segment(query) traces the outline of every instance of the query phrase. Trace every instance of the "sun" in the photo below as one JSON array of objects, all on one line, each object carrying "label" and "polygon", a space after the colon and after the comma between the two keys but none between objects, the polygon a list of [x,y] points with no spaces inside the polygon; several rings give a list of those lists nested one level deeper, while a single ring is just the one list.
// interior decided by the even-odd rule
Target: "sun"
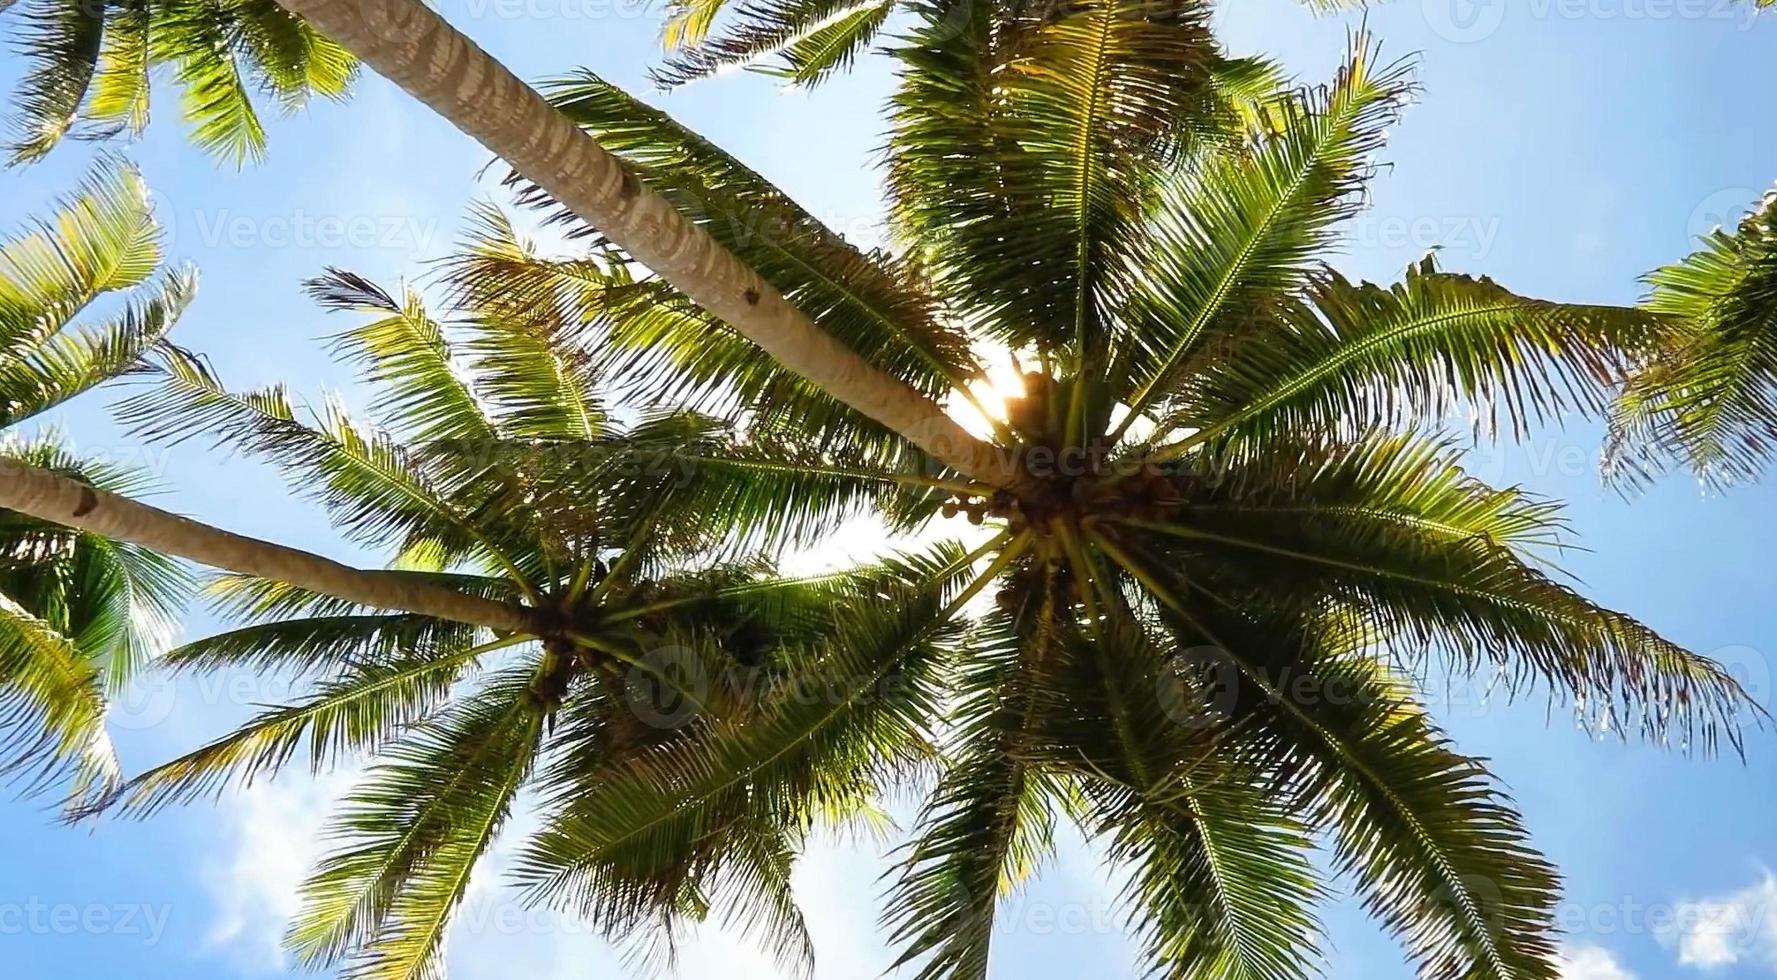
[{"label": "sun", "polygon": [[952,396],[946,407],[947,413],[970,434],[983,439],[992,439],[995,435],[995,424],[1008,421],[1007,401],[1024,398],[1026,393],[1023,371],[1010,355],[1002,351],[997,357],[985,357],[985,378],[975,378],[968,383],[968,391],[973,399]]}]

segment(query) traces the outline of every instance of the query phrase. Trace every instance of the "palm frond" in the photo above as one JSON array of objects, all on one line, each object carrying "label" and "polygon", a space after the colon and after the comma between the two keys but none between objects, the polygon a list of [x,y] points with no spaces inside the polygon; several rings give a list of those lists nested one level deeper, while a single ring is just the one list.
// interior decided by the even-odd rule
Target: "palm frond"
[{"label": "palm frond", "polygon": [[[492,644],[476,647],[458,646],[432,651],[413,651],[384,662],[356,662],[339,671],[339,677],[322,682],[313,695],[297,703],[268,709],[231,734],[132,779],[100,805],[99,809],[148,816],[165,807],[215,795],[276,775],[306,741],[310,772],[318,772],[362,752],[373,752],[437,708],[468,662],[496,647]],[[495,641],[504,646],[518,641]]]},{"label": "palm frond", "polygon": [[32,66],[21,81],[10,149],[15,162],[40,159],[70,133],[98,138],[140,134],[149,121],[152,70],[169,65],[181,90],[185,117],[194,124],[193,139],[198,145],[235,165],[262,156],[267,139],[254,96],[268,96],[287,112],[304,107],[313,94],[343,100],[357,72],[357,63],[349,52],[273,0],[32,0],[17,11],[19,47]]},{"label": "palm frond", "polygon": [[1632,486],[1649,481],[1677,461],[1689,466],[1706,485],[1721,487],[1756,479],[1777,451],[1777,433],[1770,420],[1777,416],[1777,216],[1777,194],[1769,196],[1733,233],[1718,229],[1705,236],[1698,251],[1645,277],[1653,289],[1643,305],[1650,313],[1674,321],[1676,328],[1625,388],[1613,416],[1606,471],[1620,484]]},{"label": "palm frond", "polygon": [[145,130],[149,120],[153,61],[152,32],[155,0],[111,0],[96,74],[93,78],[85,109],[86,114],[101,127],[104,134],[120,133],[133,138]]},{"label": "palm frond", "polygon": [[593,478],[608,487],[607,509],[612,527],[670,527],[684,529],[684,547],[708,549],[711,554],[748,554],[811,545],[843,520],[875,512],[893,528],[907,530],[937,510],[945,480],[878,469],[867,460],[837,459],[770,429],[745,433],[721,421],[686,413],[646,419],[611,444]]},{"label": "palm frond", "polygon": [[915,5],[921,20],[910,43],[896,52],[904,64],[889,144],[888,179],[899,236],[915,245],[963,311],[1015,350],[1030,344],[1102,352],[1113,271],[1137,246],[1127,233],[1144,209],[1174,144],[1189,144],[1208,88],[1208,69],[1222,58],[1207,26],[1208,6],[1194,0],[1160,3],[1096,0],[1060,9],[997,3],[972,4],[964,11],[946,3]]},{"label": "palm frond", "polygon": [[1231,349],[1180,385],[1167,424],[1193,433],[1167,453],[1179,453],[1189,444],[1235,435],[1254,438],[1309,431],[1350,436],[1378,429],[1398,430],[1470,405],[1489,436],[1503,418],[1515,435],[1525,435],[1531,425],[1558,420],[1566,409],[1602,415],[1609,387],[1621,381],[1634,355],[1662,332],[1656,317],[1630,308],[1556,303],[1517,296],[1492,281],[1439,272],[1429,256],[1391,288],[1352,283],[1333,270],[1318,275],[1305,304],[1285,304],[1274,319],[1231,340]]},{"label": "palm frond", "polygon": [[531,691],[532,664],[504,670],[490,679],[475,695],[455,703],[444,716],[417,729],[388,751],[386,760],[368,772],[325,831],[335,844],[303,886],[303,905],[288,933],[288,944],[305,964],[317,966],[343,965],[340,975],[358,980],[433,980],[442,976],[443,947],[452,912],[461,901],[475,867],[510,814],[513,799],[528,776],[543,733],[547,709]]},{"label": "palm frond", "polygon": [[[673,88],[736,67],[757,67],[800,84],[813,84],[848,66],[882,28],[895,5],[891,0],[743,0],[731,6],[731,14],[717,34],[673,50],[664,64],[650,73],[657,86]],[[782,66],[763,64],[776,57]]]},{"label": "palm frond", "polygon": [[[1553,514],[1495,492],[1460,474],[1451,458],[1415,450],[1413,440],[1394,440],[1336,450],[1309,450],[1255,466],[1227,485],[1243,489],[1227,495],[1249,507],[1190,509],[1188,523],[1129,520],[1168,565],[1214,567],[1274,604],[1312,607],[1347,603],[1376,642],[1405,657],[1427,648],[1443,653],[1458,672],[1492,667],[1512,690],[1543,684],[1559,699],[1571,699],[1583,722],[1598,732],[1637,729],[1650,740],[1712,750],[1723,735],[1738,746],[1742,724],[1762,711],[1723,667],[1669,641],[1629,616],[1603,608],[1531,565],[1501,533],[1516,525],[1519,533],[1554,533]],[[1453,537],[1448,531],[1476,519],[1469,537]],[[1378,521],[1379,511],[1423,519]],[[1312,500],[1314,508],[1292,507],[1291,500]],[[1272,490],[1259,490],[1269,472]],[[1284,506],[1264,507],[1266,497]]]},{"label": "palm frond", "polygon": [[253,71],[261,84],[288,111],[302,109],[315,94],[335,100],[344,99],[357,72],[357,63],[351,53],[273,0],[235,0],[241,48],[248,53]]},{"label": "palm frond", "polygon": [[295,405],[281,386],[245,393],[230,392],[202,360],[176,348],[165,353],[159,384],[118,404],[117,413],[141,438],[177,442],[207,433],[277,464],[297,486],[321,501],[346,533],[369,544],[408,543],[418,539],[438,542],[452,554],[470,556],[511,573],[522,586],[530,577],[512,556],[527,539],[528,531],[503,523],[498,512],[471,517],[467,508],[453,501],[449,488],[436,486],[401,444],[386,433],[362,428],[332,399],[309,424],[299,419]]},{"label": "palm frond", "polygon": [[197,146],[236,166],[263,158],[267,135],[251,97],[249,69],[238,44],[240,8],[236,3],[211,0],[171,5],[155,19],[153,43],[156,60],[174,64],[174,77],[180,87],[183,114],[192,127],[190,138]]},{"label": "palm frond", "polygon": [[[637,175],[757,271],[844,345],[926,394],[938,397],[979,373],[964,340],[940,321],[933,303],[911,267],[882,254],[864,254],[753,171],[659,111],[642,104],[595,76],[583,73],[548,85],[550,100],[633,168]],[[772,397],[800,410],[803,433],[821,432],[819,424],[863,426],[859,417],[740,343],[741,358],[727,351],[739,338],[727,329],[695,314],[692,330],[664,333],[665,324],[635,325],[625,337],[613,323],[614,340],[630,351],[672,340],[651,364],[657,389],[691,368],[709,364],[722,372],[694,371],[698,384],[724,383],[760,413],[779,411]],[[533,187],[522,194],[527,203],[553,204]],[[582,227],[557,210],[557,218]]]},{"label": "palm frond", "polygon": [[72,774],[71,799],[106,790],[118,779],[118,765],[104,726],[103,684],[99,672],[71,639],[0,591],[0,751],[0,772],[31,772],[30,785],[38,787],[64,773]]},{"label": "palm frond", "polygon": [[406,654],[434,657],[450,650],[463,648],[486,638],[474,627],[412,614],[377,614],[357,613],[285,619],[239,627],[186,643],[167,652],[160,662],[168,670],[208,672],[238,668],[265,674],[303,675],[365,664],[387,664]]},{"label": "palm frond", "polygon": [[97,68],[105,29],[105,3],[30,0],[13,15],[26,21],[15,36],[18,49],[31,66],[21,84],[23,91],[16,104],[7,149],[14,164],[42,158],[71,128]]},{"label": "palm frond", "polygon": [[501,434],[516,439],[598,439],[605,425],[605,408],[599,390],[595,354],[575,338],[578,328],[562,291],[525,276],[546,266],[528,242],[521,241],[504,212],[483,206],[472,212],[469,239],[442,268],[460,306],[469,316],[472,335],[466,347],[473,361],[477,387],[497,411]]},{"label": "palm frond", "polygon": [[17,357],[0,357],[0,428],[10,427],[49,410],[136,367],[146,353],[163,340],[179,318],[195,290],[195,276],[187,270],[167,274],[141,297],[133,297],[124,310],[103,324],[59,332],[30,346]]},{"label": "palm frond", "polygon": [[1271,111],[1274,127],[1251,149],[1217,154],[1163,183],[1158,204],[1141,230],[1145,258],[1127,273],[1129,293],[1124,314],[1132,324],[1112,376],[1130,410],[1117,435],[1174,386],[1183,370],[1213,337],[1238,331],[1269,314],[1277,299],[1305,286],[1338,221],[1356,212],[1370,171],[1366,162],[1411,92],[1409,61],[1377,66],[1378,53],[1366,35],[1357,35],[1345,66],[1330,85],[1279,103]]},{"label": "palm frond", "polygon": [[1077,772],[1085,804],[1078,818],[1088,832],[1101,837],[1115,865],[1131,871],[1122,897],[1132,932],[1141,937],[1154,975],[1295,979],[1311,975],[1319,931],[1312,909],[1324,890],[1309,858],[1311,844],[1305,824],[1262,787],[1266,769],[1236,749],[1212,717],[1185,714],[1200,692],[1185,697],[1192,650],[1167,643],[1157,623],[1128,601],[1121,559],[1094,530],[1090,543],[1114,556],[1108,567],[1082,542],[1071,570],[1102,596],[1102,616],[1088,614],[1086,635],[1074,635],[1052,722],[1044,733],[1044,750]]},{"label": "palm frond", "polygon": [[330,268],[326,274],[305,283],[308,295],[326,310],[368,314],[375,318],[333,337],[334,351],[360,367],[362,380],[380,389],[372,407],[386,426],[408,439],[422,443],[494,438],[494,429],[470,385],[465,366],[459,364],[441,325],[430,316],[416,291],[406,290],[400,302],[368,280],[344,270]]},{"label": "palm frond", "polygon": [[152,276],[161,259],[160,234],[141,175],[127,165],[107,160],[87,176],[77,192],[58,201],[54,214],[0,245],[0,354],[10,357],[40,344],[72,320],[99,295],[141,284]]},{"label": "palm frond", "polygon": [[1060,770],[1033,764],[1040,739],[1053,726],[1062,687],[1056,679],[1072,625],[1053,566],[1039,572],[1021,570],[996,598],[999,606],[971,630],[964,659],[952,681],[957,705],[951,718],[953,759],[925,803],[917,828],[896,869],[883,923],[892,944],[901,948],[893,967],[916,963],[919,980],[986,977],[997,905],[1040,866],[1053,849]]},{"label": "palm frond", "polygon": [[1558,875],[1529,844],[1522,822],[1482,762],[1454,752],[1404,689],[1363,653],[1346,650],[1341,641],[1306,631],[1300,620],[1252,621],[1211,603],[1177,608],[1187,643],[1206,644],[1237,671],[1239,697],[1230,707],[1231,721],[1247,742],[1269,757],[1281,791],[1303,801],[1316,822],[1333,829],[1339,869],[1361,887],[1365,907],[1404,940],[1428,977],[1551,980],[1557,975],[1552,918],[1559,891]]}]

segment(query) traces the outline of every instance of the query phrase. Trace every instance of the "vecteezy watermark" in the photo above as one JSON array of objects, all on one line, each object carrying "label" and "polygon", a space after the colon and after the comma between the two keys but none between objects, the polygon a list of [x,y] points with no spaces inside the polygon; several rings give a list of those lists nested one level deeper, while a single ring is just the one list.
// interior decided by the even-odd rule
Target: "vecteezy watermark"
[{"label": "vecteezy watermark", "polygon": [[159,942],[171,913],[170,904],[49,902],[31,895],[21,902],[0,902],[0,936],[122,936],[139,938],[142,946],[152,946]]},{"label": "vecteezy watermark", "polygon": [[1730,23],[1742,31],[1749,28],[1759,13],[1753,0],[1520,0],[1420,0],[1423,17],[1434,34],[1451,43],[1475,43],[1491,37],[1509,20],[1692,21],[1714,21]]},{"label": "vecteezy watermark", "polygon": [[1500,229],[1500,219],[1496,217],[1465,216],[1408,216],[1363,214],[1343,226],[1340,232],[1341,243],[1349,248],[1407,250],[1420,254],[1435,248],[1448,255],[1480,260],[1489,256]]},{"label": "vecteezy watermark", "polygon": [[470,20],[488,19],[516,21],[535,20],[566,20],[589,21],[628,20],[656,16],[651,0],[466,0],[463,15]]},{"label": "vecteezy watermark", "polygon": [[387,249],[416,254],[428,254],[440,240],[437,221],[408,214],[365,214],[315,213],[298,208],[287,213],[240,213],[225,209],[197,209],[174,213],[166,228],[169,249],[178,242],[194,240],[206,248],[250,249],[359,250]]},{"label": "vecteezy watermark", "polygon": [[1732,233],[1741,221],[1760,201],[1760,192],[1748,187],[1736,186],[1716,190],[1699,201],[1688,217],[1686,225],[1686,241],[1694,245],[1698,239],[1717,230]]},{"label": "vecteezy watermark", "polygon": [[146,730],[165,722],[180,706],[229,707],[262,709],[270,706],[289,703],[311,692],[311,685],[297,677],[242,670],[205,674],[190,674],[181,679],[162,671],[137,675],[125,687],[108,698],[106,718],[111,727],[124,730]]}]

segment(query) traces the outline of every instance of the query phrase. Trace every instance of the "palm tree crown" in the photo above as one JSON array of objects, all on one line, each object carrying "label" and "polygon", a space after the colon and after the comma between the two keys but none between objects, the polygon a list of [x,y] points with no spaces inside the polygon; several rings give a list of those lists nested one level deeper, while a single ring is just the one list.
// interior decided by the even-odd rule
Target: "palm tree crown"
[{"label": "palm tree crown", "polygon": [[[1207,32],[1203,3],[1099,0],[1058,9],[921,0],[901,65],[887,149],[893,252],[859,251],[729,155],[590,74],[553,86],[558,107],[859,359],[921,395],[975,412],[1016,469],[996,483],[922,455],[928,434],[894,429],[772,361],[608,242],[584,259],[540,258],[493,216],[446,272],[459,312],[457,347],[418,305],[340,273],[317,284],[322,301],[376,314],[340,342],[384,386],[389,435],[326,408],[304,423],[281,391],[230,395],[196,359],[173,357],[166,388],[125,408],[150,435],[208,429],[275,457],[321,497],[347,532],[396,548],[407,573],[513,603],[530,627],[493,636],[422,617],[384,616],[270,582],[223,580],[230,607],[268,620],[178,651],[193,667],[240,663],[326,671],[316,695],[127,785],[111,802],[144,810],[277,768],[306,740],[316,766],[368,747],[385,757],[335,823],[337,848],[310,882],[292,944],[317,963],[349,957],[348,976],[431,977],[450,912],[521,785],[540,786],[543,828],[520,848],[519,883],[619,935],[718,911],[797,963],[806,947],[783,876],[810,828],[865,813],[874,788],[936,770],[892,885],[885,925],[915,977],[984,977],[998,898],[1043,862],[1060,819],[1073,820],[1120,869],[1129,919],[1154,972],[1173,977],[1294,978],[1314,972],[1317,905],[1335,875],[1351,883],[1432,978],[1553,978],[1556,878],[1483,762],[1457,752],[1421,707],[1415,673],[1431,665],[1572,701],[1586,724],[1711,749],[1754,707],[1724,670],[1578,594],[1544,569],[1564,530],[1554,505],[1468,477],[1437,422],[1460,404],[1514,431],[1566,410],[1600,411],[1607,385],[1672,328],[1646,311],[1544,302],[1422,262],[1391,287],[1352,282],[1326,264],[1338,223],[1359,207],[1372,153],[1411,89],[1406,66],[1381,64],[1364,38],[1328,86],[1279,94],[1261,66],[1225,59]],[[730,559],[804,540],[861,511],[910,529],[965,511],[988,537],[975,551],[949,546],[821,583],[776,581]],[[689,698],[682,724],[663,728],[618,691],[636,676]],[[1001,411],[972,388],[990,355],[1018,359],[1024,391]],[[459,110],[464,88],[405,51],[388,55],[407,83]],[[591,379],[650,414],[628,421],[590,394]],[[763,685],[677,681],[730,676],[735,663],[762,667]],[[1311,860],[1317,832],[1332,843],[1330,868]],[[612,179],[614,195],[639,200],[640,182]]]},{"label": "palm tree crown", "polygon": [[[993,608],[977,619],[948,683],[948,714],[934,732],[946,765],[902,862],[885,921],[918,977],[979,977],[986,970],[994,904],[1043,855],[1057,816],[1070,816],[1128,873],[1130,918],[1156,970],[1170,976],[1293,977],[1312,971],[1315,904],[1327,886],[1307,853],[1313,832],[1331,835],[1336,866],[1432,976],[1552,977],[1555,879],[1482,762],[1458,753],[1419,707],[1412,677],[1428,661],[1571,700],[1587,724],[1705,748],[1734,733],[1746,696],[1722,669],[1581,596],[1542,569],[1564,528],[1553,504],[1474,481],[1437,425],[1452,409],[1471,404],[1485,425],[1517,431],[1566,411],[1602,411],[1608,385],[1670,326],[1644,311],[1541,301],[1421,262],[1392,287],[1353,282],[1326,265],[1338,223],[1360,207],[1371,154],[1411,90],[1406,66],[1381,64],[1362,38],[1331,85],[1282,95],[1233,84],[1195,5],[1110,2],[1032,18],[1013,5],[925,3],[905,48],[886,155],[895,253],[861,254],[732,157],[589,74],[553,85],[554,103],[850,348],[921,391],[962,400],[996,347],[1022,364],[1024,396],[986,414],[1001,447],[1024,465],[1009,486],[975,484],[924,459],[904,440],[788,374],[654,279],[563,262],[512,265],[482,288],[520,296],[564,289],[587,323],[604,370],[633,393],[736,417],[795,440],[806,463],[834,481],[818,495],[760,497],[755,521],[779,508],[800,518],[872,499],[915,521],[939,492],[945,511],[992,523]],[[623,794],[591,794],[576,807],[622,827]],[[539,885],[595,911],[600,896],[539,872]],[[704,750],[711,767],[752,743],[743,731]],[[568,862],[576,839],[565,835],[547,857]],[[1230,138],[1242,120],[1258,135]]]},{"label": "palm tree crown", "polygon": [[83,119],[93,135],[138,134],[149,122],[152,73],[158,66],[169,66],[183,93],[183,113],[194,126],[193,140],[218,157],[238,164],[263,154],[266,134],[253,98],[259,92],[287,111],[300,108],[315,94],[337,99],[345,96],[357,67],[352,55],[271,0],[26,0],[11,12],[19,50],[30,66],[21,84],[9,150],[15,163],[43,157]]},{"label": "palm tree crown", "polygon": [[[534,258],[497,211],[480,211],[477,236],[453,263],[453,316],[439,322],[411,290],[399,298],[340,270],[310,283],[321,304],[368,318],[335,341],[381,391],[373,406],[386,429],[355,422],[336,402],[305,410],[280,389],[231,393],[196,356],[169,353],[162,384],[119,407],[148,437],[178,439],[205,431],[275,461],[358,541],[391,547],[402,575],[524,607],[528,630],[496,631],[423,615],[375,610],[267,580],[231,574],[212,586],[221,607],[246,625],[175,649],[164,660],[172,669],[280,671],[317,682],[307,700],[269,710],[239,730],[124,784],[100,806],[142,813],[276,773],[306,744],[305,762],[318,769],[369,751],[376,761],[328,829],[336,846],[311,876],[288,941],[302,961],[368,977],[431,977],[441,961],[444,930],[474,867],[527,789],[560,815],[533,839],[529,867],[598,902],[597,922],[618,937],[696,911],[757,930],[792,963],[807,960],[806,940],[788,891],[789,860],[811,831],[872,812],[877,779],[922,757],[916,725],[935,708],[937,668],[956,639],[955,609],[969,556],[946,546],[878,568],[803,580],[778,578],[748,551],[776,528],[720,527],[725,498],[762,496],[787,479],[761,445],[741,445],[722,421],[680,412],[624,424],[609,413],[585,354],[572,342],[573,316],[552,297],[477,293],[473,284],[493,269]],[[817,696],[869,675],[875,691],[891,658],[897,699],[858,699],[817,744],[696,769],[680,755],[722,732],[796,726],[833,707]],[[608,824],[578,807],[595,789],[625,792],[626,824]],[[686,484],[683,470],[695,445],[719,477]],[[679,810],[679,794],[700,793],[696,811]],[[644,956],[668,948],[638,942]]]},{"label": "palm tree crown", "polygon": [[[81,459],[61,447],[53,431],[23,432],[20,427],[98,384],[124,373],[174,325],[194,286],[188,271],[155,272],[160,263],[159,235],[141,179],[127,168],[107,163],[51,217],[0,246],[0,457],[35,465],[120,494],[142,493],[151,487],[144,475],[108,462]],[[171,638],[172,620],[186,588],[182,567],[145,549],[0,510],[0,736],[10,763],[45,779],[73,767],[76,795],[114,780],[118,768],[104,731],[105,694],[128,682]],[[77,329],[72,323],[109,293],[126,296],[122,311]]]}]

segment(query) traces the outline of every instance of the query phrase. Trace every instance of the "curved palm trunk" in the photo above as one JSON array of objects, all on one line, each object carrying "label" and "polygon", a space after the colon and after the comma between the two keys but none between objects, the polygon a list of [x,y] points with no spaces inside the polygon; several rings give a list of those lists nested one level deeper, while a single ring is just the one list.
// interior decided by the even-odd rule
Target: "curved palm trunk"
[{"label": "curved palm trunk", "polygon": [[314,554],[217,529],[13,460],[0,459],[0,507],[43,520],[81,529],[215,567],[274,580],[372,607],[414,613],[510,632],[536,632],[532,616],[522,608],[420,582],[398,572],[357,569]]},{"label": "curved palm trunk", "polygon": [[1000,451],[968,434],[933,401],[884,373],[827,334],[750,268],[625,169],[621,162],[555,110],[539,94],[418,0],[278,0],[503,159],[710,313],[715,314],[790,369],[857,410],[907,437],[935,458],[970,477],[996,486],[1011,487],[1017,483],[1011,464]]}]

